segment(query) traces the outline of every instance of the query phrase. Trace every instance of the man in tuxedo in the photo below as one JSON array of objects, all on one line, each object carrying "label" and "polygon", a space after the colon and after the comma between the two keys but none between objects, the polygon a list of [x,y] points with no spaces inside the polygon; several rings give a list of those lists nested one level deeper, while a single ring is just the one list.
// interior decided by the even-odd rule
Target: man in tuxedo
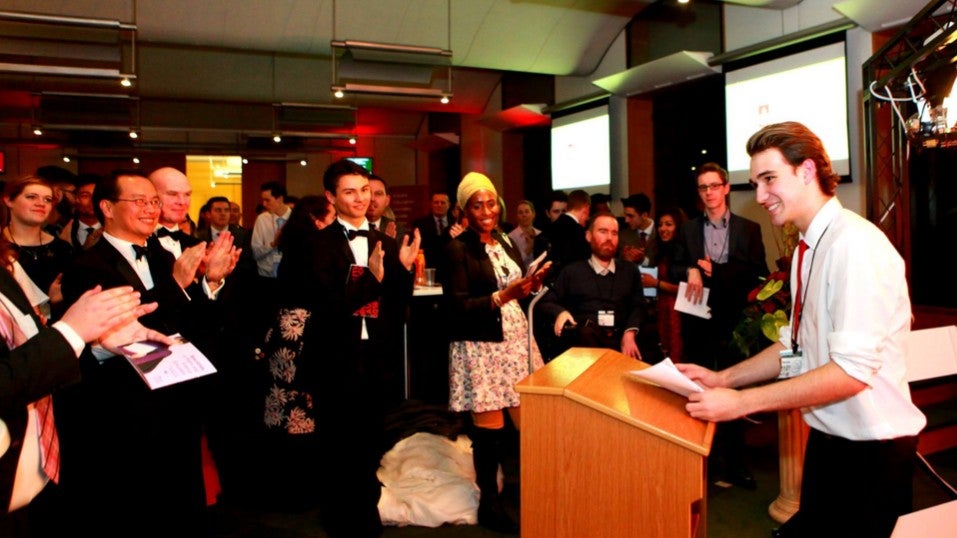
[{"label": "man in tuxedo", "polygon": [[[671,270],[672,282],[687,281],[687,298],[700,304],[704,286],[710,289],[708,302],[711,312],[711,319],[684,314],[680,318],[685,361],[719,370],[732,366],[744,358],[732,343],[733,331],[743,314],[749,292],[768,271],[760,227],[757,223],[730,212],[727,201],[730,190],[727,171],[715,163],[707,163],[698,168],[697,189],[705,210],[704,214],[688,221],[682,226],[676,245],[674,263]],[[734,484],[749,489],[757,487],[744,459],[744,421],[739,420],[722,424],[717,430],[708,470],[718,482]]]},{"label": "man in tuxedo", "polygon": [[317,333],[310,336],[322,342],[322,353],[318,411],[320,428],[328,442],[320,443],[323,464],[320,499],[323,524],[330,537],[381,536],[382,529],[377,507],[381,487],[375,475],[383,452],[383,419],[385,410],[401,398],[401,342],[401,329],[413,284],[412,267],[419,248],[420,238],[418,231],[400,246],[389,236],[377,230],[370,230],[366,217],[371,193],[367,173],[361,166],[344,159],[329,166],[323,177],[326,196],[338,213],[337,220],[312,237],[310,265],[315,278],[309,279],[304,288],[316,305],[312,310],[318,316]]},{"label": "man in tuxedo", "polygon": [[151,173],[149,178],[155,187],[162,205],[155,234],[161,246],[172,254],[178,260],[185,250],[198,244],[201,240],[181,230],[180,225],[187,221],[191,199],[192,191],[188,178],[180,171],[171,167],[163,167]]},{"label": "man in tuxedo", "polygon": [[384,179],[376,175],[369,175],[369,182],[371,193],[369,208],[366,214],[366,218],[369,223],[371,229],[380,230],[390,237],[400,242],[405,235],[406,231],[404,226],[392,219],[384,215],[391,202],[391,197],[388,193],[387,189],[387,185]]},{"label": "man in tuxedo", "polygon": [[83,294],[63,315],[59,321],[48,327],[37,317],[19,285],[8,270],[0,269],[0,409],[0,508],[0,536],[11,538],[22,536],[48,536],[64,533],[67,523],[61,519],[57,482],[59,478],[59,445],[54,424],[53,406],[49,395],[60,388],[79,381],[80,373],[77,359],[87,342],[99,340],[111,348],[136,339],[168,340],[165,336],[146,329],[135,321],[138,316],[151,311],[156,305],[140,305],[139,296],[130,286],[105,291],[95,289]]},{"label": "man in tuxedo", "polygon": [[[190,529],[205,506],[201,451],[201,423],[209,378],[202,378],[151,391],[125,359],[99,346],[88,346],[80,359],[83,382],[61,392],[57,403],[64,412],[57,415],[63,449],[62,484],[78,528],[108,534],[127,532],[135,525],[137,532],[162,534]],[[152,182],[135,172],[117,171],[97,185],[93,198],[94,206],[105,227],[101,240],[81,255],[63,277],[63,293],[66,305],[75,301],[83,291],[94,286],[132,286],[146,302],[158,302],[157,310],[142,318],[142,325],[166,334],[180,333],[203,350],[205,338],[214,331],[214,320],[222,318],[213,299],[237,259],[230,241],[216,241],[208,252],[205,278],[194,284],[196,265],[177,262],[175,278],[173,255],[149,239],[156,228],[162,203]]]},{"label": "man in tuxedo", "polygon": [[75,211],[73,219],[66,225],[59,237],[72,245],[74,254],[78,254],[96,242],[101,232],[102,224],[97,218],[92,203],[92,196],[96,183],[101,179],[99,175],[83,174],[77,177],[77,185],[75,195]]}]

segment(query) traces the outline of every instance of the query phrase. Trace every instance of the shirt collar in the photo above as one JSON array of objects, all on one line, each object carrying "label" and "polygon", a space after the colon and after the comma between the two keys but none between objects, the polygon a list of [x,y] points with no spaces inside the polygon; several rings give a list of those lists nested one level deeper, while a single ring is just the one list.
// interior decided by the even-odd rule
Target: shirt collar
[{"label": "shirt collar", "polygon": [[821,238],[824,232],[833,220],[843,208],[839,200],[835,197],[831,197],[831,199],[822,206],[814,217],[806,232],[801,237],[810,248],[814,249]]},{"label": "shirt collar", "polygon": [[724,213],[718,220],[717,224],[707,217],[707,214],[705,214],[705,226],[710,225],[717,229],[723,229],[728,227],[728,223],[730,216],[730,210],[726,208]]},{"label": "shirt collar", "polygon": [[[105,231],[102,236],[107,241],[126,259],[133,264],[137,262],[135,254],[132,247],[135,243],[115,237]],[[146,242],[144,240],[143,245],[145,246]]]},{"label": "shirt collar", "polygon": [[652,221],[652,223],[646,228],[637,230],[639,234],[643,232],[650,238],[654,229],[655,225],[654,221]]},{"label": "shirt collar", "polygon": [[614,274],[616,269],[615,265],[615,261],[613,258],[609,263],[607,268],[603,267],[600,262],[594,254],[588,259],[588,263],[597,275],[603,276],[607,274]]},{"label": "shirt collar", "polygon": [[363,219],[362,224],[358,228],[343,220],[339,217],[337,217],[337,220],[343,227],[346,231],[351,230],[369,230],[369,224],[367,220]]}]

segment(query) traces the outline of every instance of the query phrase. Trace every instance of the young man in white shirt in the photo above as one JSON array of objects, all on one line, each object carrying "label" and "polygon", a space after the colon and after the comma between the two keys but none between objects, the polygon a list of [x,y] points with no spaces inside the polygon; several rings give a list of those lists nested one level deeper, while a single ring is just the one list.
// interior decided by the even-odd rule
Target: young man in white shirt
[{"label": "young man in white shirt", "polygon": [[[779,341],[747,360],[717,373],[693,364],[679,364],[679,369],[708,389],[690,397],[686,408],[692,416],[711,421],[727,421],[757,412],[801,408],[805,422],[812,428],[805,453],[800,510],[774,536],[890,536],[898,516],[911,510],[912,477],[918,434],[927,420],[912,403],[906,379],[904,355],[912,317],[903,260],[879,228],[843,207],[834,195],[838,181],[820,139],[800,123],[788,122],[766,126],[750,138],[746,148],[751,156],[751,182],[756,190],[756,199],[767,211],[773,224],[793,223],[800,230],[802,243],[793,260],[791,282],[793,307],[790,327],[782,328]],[[778,377],[778,382],[748,387]]]}]

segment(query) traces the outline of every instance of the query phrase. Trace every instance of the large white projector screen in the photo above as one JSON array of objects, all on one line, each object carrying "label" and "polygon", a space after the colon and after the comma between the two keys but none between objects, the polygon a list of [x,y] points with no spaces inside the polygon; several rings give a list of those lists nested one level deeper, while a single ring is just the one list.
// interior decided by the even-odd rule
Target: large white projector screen
[{"label": "large white projector screen", "polygon": [[551,157],[552,189],[565,191],[610,185],[610,139],[608,104],[552,119],[551,140]]},{"label": "large white projector screen", "polygon": [[731,184],[748,183],[750,160],[745,149],[747,140],[763,126],[784,121],[797,121],[804,124],[820,137],[831,160],[835,172],[842,176],[850,176],[846,76],[844,42],[839,42],[726,73],[726,90],[727,160]]}]

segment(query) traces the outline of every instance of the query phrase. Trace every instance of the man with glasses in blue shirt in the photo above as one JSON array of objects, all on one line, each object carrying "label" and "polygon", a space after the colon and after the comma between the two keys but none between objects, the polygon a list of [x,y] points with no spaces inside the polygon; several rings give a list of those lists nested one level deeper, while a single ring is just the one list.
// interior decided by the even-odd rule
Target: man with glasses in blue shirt
[{"label": "man with glasses in blue shirt", "polygon": [[[732,342],[733,330],[742,316],[749,292],[768,271],[760,226],[753,221],[732,213],[727,205],[730,186],[727,171],[715,163],[707,163],[698,168],[696,182],[704,214],[685,223],[680,230],[671,275],[674,282],[687,281],[686,298],[695,303],[702,302],[703,288],[709,288],[708,304],[711,314],[710,320],[683,314],[681,331],[686,361],[720,371],[744,359]],[[753,490],[756,486],[744,458],[744,423],[740,420],[722,424],[716,434],[708,469],[719,485],[731,484]]]}]

